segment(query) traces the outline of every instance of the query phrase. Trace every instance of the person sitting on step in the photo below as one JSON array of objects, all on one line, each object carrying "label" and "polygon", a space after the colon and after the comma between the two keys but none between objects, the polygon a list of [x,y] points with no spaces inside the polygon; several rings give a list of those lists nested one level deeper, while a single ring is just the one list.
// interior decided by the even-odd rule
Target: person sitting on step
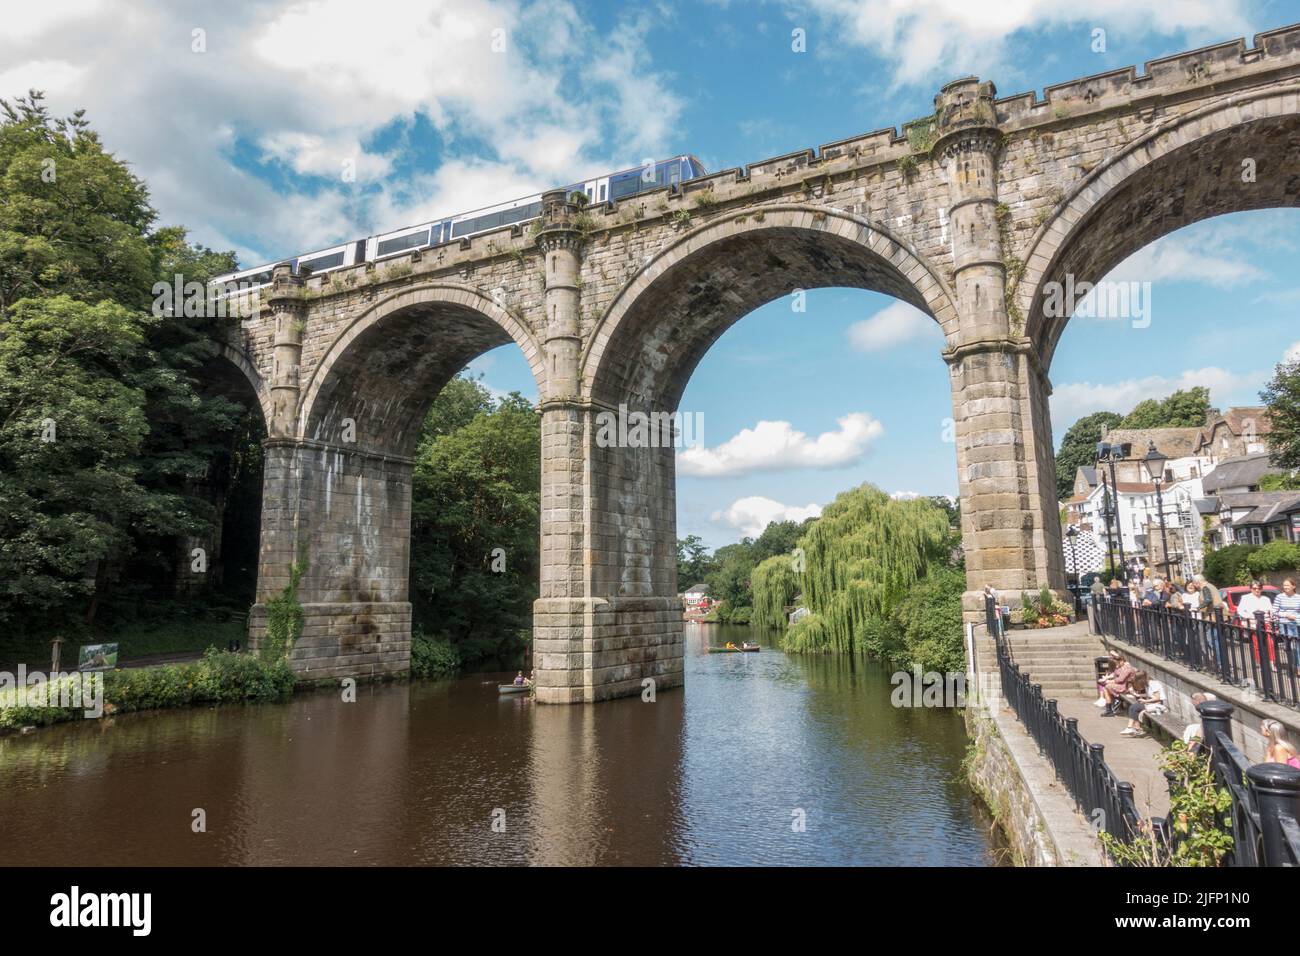
[{"label": "person sitting on step", "polygon": [[1144,736],[1146,732],[1142,726],[1143,719],[1164,713],[1166,708],[1164,688],[1161,682],[1149,678],[1145,671],[1138,671],[1134,677],[1131,689],[1137,699],[1129,708],[1129,722],[1127,727],[1121,731],[1122,735],[1131,737]]}]

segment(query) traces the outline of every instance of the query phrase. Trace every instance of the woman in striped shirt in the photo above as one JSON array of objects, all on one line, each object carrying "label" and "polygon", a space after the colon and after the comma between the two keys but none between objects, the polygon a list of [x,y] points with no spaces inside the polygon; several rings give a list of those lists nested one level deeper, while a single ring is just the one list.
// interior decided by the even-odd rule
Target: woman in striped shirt
[{"label": "woman in striped shirt", "polygon": [[1282,634],[1289,637],[1300,637],[1300,594],[1297,594],[1296,586],[1293,580],[1287,578],[1283,584],[1283,593],[1276,598],[1273,603],[1273,608],[1278,620]]}]

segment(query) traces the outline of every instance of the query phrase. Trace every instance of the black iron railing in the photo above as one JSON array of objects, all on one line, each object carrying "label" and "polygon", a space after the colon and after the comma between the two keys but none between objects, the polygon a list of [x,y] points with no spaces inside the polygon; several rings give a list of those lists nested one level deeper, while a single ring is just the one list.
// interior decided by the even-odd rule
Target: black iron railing
[{"label": "black iron railing", "polygon": [[1185,610],[1134,606],[1127,597],[1107,597],[1095,602],[1095,624],[1103,635],[1130,643],[1233,685],[1252,688],[1266,699],[1292,707],[1300,707],[1300,638],[1293,634],[1288,624],[1259,611],[1251,623],[1227,618],[1220,606],[1196,614]]},{"label": "black iron railing", "polygon": [[1136,806],[1131,783],[1120,781],[1105,762],[1103,745],[1090,743],[1078,732],[1077,719],[1061,716],[1055,699],[1044,699],[1040,685],[1033,683],[1014,661],[1005,637],[1001,612],[991,597],[986,599],[986,618],[990,634],[995,638],[1003,696],[1042,753],[1048,757],[1059,780],[1063,782],[1086,819],[1103,827],[1118,840],[1128,843],[1141,831],[1141,816]]},{"label": "black iron railing", "polygon": [[[1132,784],[1119,780],[1105,762],[1103,745],[1088,743],[1078,731],[1076,718],[1062,718],[1055,700],[1043,698],[1040,685],[1034,684],[1014,661],[1004,633],[1004,618],[992,598],[986,598],[986,624],[996,644],[1003,696],[1047,759],[1085,817],[1121,841],[1127,843],[1150,831],[1168,847],[1180,838],[1162,817],[1144,821],[1135,804]],[[1232,741],[1232,704],[1211,699],[1199,705],[1204,744],[1218,785],[1229,792],[1232,806],[1218,825],[1233,835],[1233,849],[1224,863],[1231,866],[1300,866],[1300,770],[1278,762],[1251,765]],[[1233,640],[1251,635],[1234,635],[1218,615],[1209,621],[1221,628],[1215,645],[1207,626],[1179,630],[1165,621],[1149,621],[1140,614],[1126,615],[1111,607],[1115,626],[1134,628],[1114,636],[1139,633],[1153,643],[1134,642],[1155,651],[1156,646],[1184,647],[1190,660],[1200,651],[1215,653],[1209,659],[1220,673],[1245,673],[1232,667],[1244,663],[1249,639],[1234,645]]]}]

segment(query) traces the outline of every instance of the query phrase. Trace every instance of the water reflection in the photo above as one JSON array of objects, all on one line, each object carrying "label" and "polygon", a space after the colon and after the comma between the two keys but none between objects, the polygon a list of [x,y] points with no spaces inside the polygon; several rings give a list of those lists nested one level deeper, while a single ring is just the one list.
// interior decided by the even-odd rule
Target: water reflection
[{"label": "water reflection", "polygon": [[[960,716],[949,711],[897,710],[889,705],[888,673],[877,664],[831,657],[789,658],[769,646],[760,654],[707,655],[703,645],[752,635],[713,627],[688,626],[687,690],[664,691],[652,705],[635,698],[586,707],[549,707],[495,693],[495,675],[474,675],[447,682],[358,687],[356,703],[346,704],[335,691],[302,695],[289,705],[232,707],[105,719],[0,739],[0,830],[27,849],[21,862],[70,865],[183,864],[485,864],[602,865],[725,864],[914,864],[987,865],[991,854],[986,825],[960,775],[965,743]],[[205,810],[207,833],[193,833],[193,810]]]}]

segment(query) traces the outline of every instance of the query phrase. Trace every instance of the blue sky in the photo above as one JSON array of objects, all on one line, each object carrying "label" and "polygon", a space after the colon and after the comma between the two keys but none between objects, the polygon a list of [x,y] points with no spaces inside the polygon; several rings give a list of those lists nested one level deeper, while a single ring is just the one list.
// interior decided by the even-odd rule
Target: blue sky
[{"label": "blue sky", "polygon": [[[504,2],[497,0],[414,0],[389,6],[351,0],[233,0],[216,17],[199,2],[63,0],[9,11],[0,47],[0,97],[42,87],[58,112],[83,107],[107,144],[146,178],[164,222],[186,224],[199,242],[238,250],[245,263],[267,261],[638,163],[646,157],[693,152],[712,170],[740,165],[927,115],[939,85],[967,72],[993,80],[1003,96],[1300,21],[1300,3],[1203,0],[983,3],[968,0],[650,3]],[[708,463],[729,462],[716,478],[682,473],[678,487],[679,535],[698,534],[713,547],[753,532],[769,518],[812,514],[841,491],[868,480],[893,493],[955,494],[955,450],[943,437],[952,410],[938,333],[885,295],[830,288],[810,293],[805,314],[793,313],[785,300],[761,308],[734,325],[704,358],[683,397],[682,410],[702,413]],[[1139,399],[1206,383],[1218,405],[1252,402],[1273,365],[1300,340],[1300,291],[1290,282],[1300,242],[1300,213],[1272,211],[1211,219],[1153,244],[1117,270],[1153,282],[1153,325],[1076,318],[1065,333],[1051,371],[1055,437],[1078,416],[1104,407],[1127,412]],[[524,360],[511,345],[483,356],[473,366],[495,390],[536,394]],[[762,449],[782,448],[799,467],[765,471]],[[1106,53],[1092,52],[1094,28],[1106,29]],[[794,29],[806,31],[806,53],[790,49]]]}]

